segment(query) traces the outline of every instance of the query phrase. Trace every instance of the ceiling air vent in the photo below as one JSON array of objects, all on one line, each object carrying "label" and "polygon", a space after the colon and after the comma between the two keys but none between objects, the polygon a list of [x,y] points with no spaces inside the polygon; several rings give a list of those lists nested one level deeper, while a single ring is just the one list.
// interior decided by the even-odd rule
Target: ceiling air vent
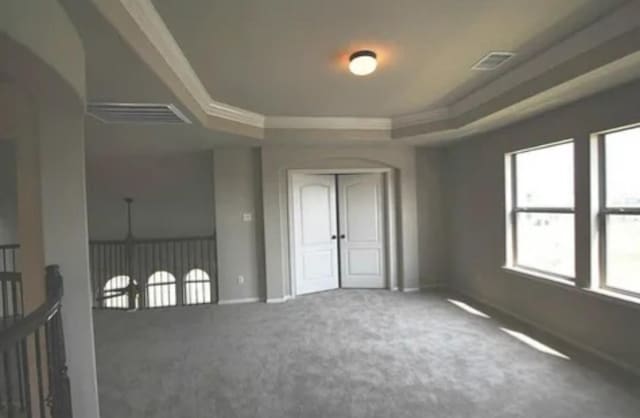
[{"label": "ceiling air vent", "polygon": [[105,123],[122,123],[163,124],[175,124],[192,123],[177,107],[172,104],[123,103],[98,102],[88,103],[87,112],[91,115]]},{"label": "ceiling air vent", "polygon": [[491,52],[484,57],[472,67],[472,70],[481,71],[490,71],[496,69],[512,58],[515,54],[511,52]]}]

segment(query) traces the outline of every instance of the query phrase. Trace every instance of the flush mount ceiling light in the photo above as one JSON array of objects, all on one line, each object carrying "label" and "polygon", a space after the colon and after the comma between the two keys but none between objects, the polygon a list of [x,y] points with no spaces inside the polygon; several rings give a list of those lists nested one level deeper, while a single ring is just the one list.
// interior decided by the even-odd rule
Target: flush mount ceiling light
[{"label": "flush mount ceiling light", "polygon": [[359,76],[363,76],[368,75],[374,72],[377,66],[377,56],[375,52],[368,50],[361,50],[352,54],[350,57],[349,70],[355,75]]}]

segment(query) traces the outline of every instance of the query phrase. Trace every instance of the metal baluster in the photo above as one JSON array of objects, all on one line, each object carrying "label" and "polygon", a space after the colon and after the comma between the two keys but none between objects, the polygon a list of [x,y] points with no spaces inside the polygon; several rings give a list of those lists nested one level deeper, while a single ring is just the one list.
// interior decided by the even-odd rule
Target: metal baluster
[{"label": "metal baluster", "polygon": [[[6,385],[5,391],[7,408],[8,412],[8,417],[11,418],[14,416],[13,405],[12,383],[11,370],[9,366],[9,353],[6,351],[2,351],[4,380]],[[2,321],[3,325],[3,329],[7,329],[9,311],[8,307],[7,280],[0,280],[1,287],[2,299],[2,313],[3,317]]]},{"label": "metal baluster", "polygon": [[[106,265],[105,246],[102,244],[98,244],[98,249],[99,255],[98,257],[100,265],[99,271],[100,273],[98,280],[99,280],[100,294],[106,297],[106,293],[104,291],[107,281],[106,269]],[[100,307],[105,308],[107,303],[106,299],[100,300]]]},{"label": "metal baluster", "polygon": [[18,268],[16,266],[16,254],[18,250],[17,246],[16,248],[13,249],[12,254],[12,267],[14,272],[17,272],[18,270]]},{"label": "metal baluster", "polygon": [[217,233],[214,232],[211,242],[212,247],[210,252],[211,262],[211,266],[212,270],[210,276],[212,280],[215,280],[215,302],[218,303],[220,295],[219,288],[218,272],[217,253]]},{"label": "metal baluster", "polygon": [[24,411],[25,405],[25,387],[21,371],[24,366],[24,360],[21,355],[20,348],[19,344],[16,344],[15,348],[16,368],[16,374],[18,382],[18,388],[17,386],[20,407],[21,411]]},{"label": "metal baluster", "polygon": [[[194,250],[193,241],[185,241],[187,249],[187,255],[189,267],[189,271],[192,271],[195,267]],[[195,298],[194,297],[196,304],[198,300],[198,290],[196,286],[195,293],[196,291]]]},{"label": "metal baluster", "polygon": [[[24,409],[24,383],[22,379],[21,373],[21,369],[23,360],[20,354],[19,346],[20,345],[16,344],[15,349],[15,359],[16,373],[18,381],[18,395],[21,409]],[[11,285],[12,292],[11,293],[12,315],[14,320],[20,317],[20,312],[18,309],[18,280],[12,280]]]},{"label": "metal baluster", "polygon": [[213,302],[213,296],[212,292],[213,286],[213,281],[214,277],[213,272],[211,268],[211,240],[207,237],[206,244],[206,256],[204,262],[206,267],[206,271],[209,276],[209,303]]},{"label": "metal baluster", "polygon": [[[138,277],[138,284],[142,290],[144,275],[143,245],[134,243],[133,246],[134,262],[137,267],[137,271],[135,273],[135,277]],[[146,305],[146,292],[140,292],[139,299],[139,307],[142,308]]]},{"label": "metal baluster", "polygon": [[42,363],[41,354],[42,348],[40,342],[40,329],[35,330],[35,346],[36,368],[36,373],[38,393],[38,397],[40,417],[45,417],[45,398],[43,384],[42,367]]},{"label": "metal baluster", "polygon": [[182,306],[185,305],[185,281],[183,273],[177,268],[176,257],[176,247],[177,241],[172,241],[166,245],[171,248],[170,255],[171,253],[171,268],[176,278],[176,305]]},{"label": "metal baluster", "polygon": [[[150,274],[152,274],[156,271],[152,270],[153,269],[155,261],[155,247],[153,243],[149,243],[149,250],[150,264],[149,262],[150,271],[149,269]],[[150,295],[152,290],[154,291],[153,296],[154,307],[158,305],[158,295],[153,287],[154,286],[149,286],[149,293]]]},{"label": "metal baluster", "polygon": [[[160,253],[162,258],[160,265],[163,269],[163,270],[168,271],[169,267],[167,263],[167,243],[167,241],[159,242],[160,249]],[[164,286],[167,301],[166,302],[166,306],[171,306],[171,289],[172,289],[170,285]],[[166,280],[168,281],[171,276],[167,275]]]},{"label": "metal baluster", "polygon": [[198,263],[199,267],[198,276],[198,280],[201,282],[197,285],[198,291],[199,296],[198,297],[199,303],[205,303],[204,290],[204,281],[203,283],[204,278],[203,271],[206,270],[206,266],[204,262],[205,257],[204,248],[204,239],[199,239],[197,242],[197,246],[199,250],[199,259]]},{"label": "metal baluster", "polygon": [[[184,258],[185,251],[186,241],[180,241],[178,242],[179,246],[179,255],[182,272],[186,275],[190,270],[190,268],[186,262],[185,264],[185,256]],[[190,304],[193,303],[190,292],[188,295],[188,301]]]},{"label": "metal baluster", "polygon": [[23,380],[25,384],[25,388],[24,392],[25,396],[25,408],[26,416],[30,418],[32,417],[32,411],[30,385],[29,374],[28,349],[28,339],[24,338],[21,343],[21,349],[23,361],[23,369],[22,367]]}]

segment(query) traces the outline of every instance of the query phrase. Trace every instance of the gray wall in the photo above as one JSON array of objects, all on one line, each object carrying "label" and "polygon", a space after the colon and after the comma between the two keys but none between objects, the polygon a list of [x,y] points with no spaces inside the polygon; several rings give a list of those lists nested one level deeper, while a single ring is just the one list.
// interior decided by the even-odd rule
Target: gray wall
[{"label": "gray wall", "polygon": [[16,149],[15,144],[9,140],[2,140],[0,137],[0,245],[17,243],[18,239],[17,234],[17,180]]},{"label": "gray wall", "polygon": [[446,151],[440,149],[428,148],[417,148],[416,154],[417,201],[418,209],[419,263],[421,288],[427,288],[444,285],[448,279],[448,233],[446,219],[444,177]]},{"label": "gray wall", "polygon": [[265,248],[267,299],[276,301],[290,295],[288,211],[287,170],[294,169],[386,168],[394,168],[397,182],[398,242],[399,285],[403,288],[416,288],[420,286],[418,254],[417,208],[416,195],[416,169],[415,148],[401,145],[384,146],[266,146],[262,147],[262,175],[265,242],[269,244]]},{"label": "gray wall", "polygon": [[[217,149],[213,152],[209,151],[166,155],[90,157],[87,161],[89,222],[91,239],[120,239],[126,235],[126,207],[122,200],[125,195],[135,198],[133,208],[133,232],[138,237],[172,237],[206,235],[216,230],[219,295],[221,302],[264,299],[264,274],[260,169],[260,155],[258,149],[236,147]],[[244,222],[242,214],[250,214],[253,220]],[[240,283],[239,276],[243,276],[244,282]]]},{"label": "gray wall", "polygon": [[576,256],[577,282],[589,282],[590,266],[589,234],[591,222],[589,192],[589,145],[590,133],[639,122],[638,101],[640,86],[639,82],[624,86],[488,134],[466,139],[448,149],[444,171],[447,189],[447,207],[449,214],[451,283],[454,288],[476,299],[496,306],[560,337],[610,358],[621,364],[640,370],[640,334],[635,331],[640,321],[640,306],[621,302],[595,293],[514,274],[501,268],[505,261],[505,228],[504,153],[548,142],[571,138],[575,139],[576,167]]},{"label": "gray wall", "polygon": [[[217,249],[220,302],[228,302],[258,299],[264,299],[263,225],[262,220],[260,170],[260,155],[258,149],[246,148],[219,148],[213,152],[213,174],[215,194],[215,213],[218,242]],[[243,220],[244,214],[251,215],[251,220]],[[244,282],[240,283],[239,276],[244,277]]]},{"label": "gray wall", "polygon": [[211,152],[199,152],[165,155],[89,157],[87,164],[87,175],[89,230],[91,239],[117,239],[124,238],[127,230],[126,223],[126,206],[122,199],[128,196],[134,198],[133,213],[134,236],[142,238],[210,235],[214,229],[212,162]]}]

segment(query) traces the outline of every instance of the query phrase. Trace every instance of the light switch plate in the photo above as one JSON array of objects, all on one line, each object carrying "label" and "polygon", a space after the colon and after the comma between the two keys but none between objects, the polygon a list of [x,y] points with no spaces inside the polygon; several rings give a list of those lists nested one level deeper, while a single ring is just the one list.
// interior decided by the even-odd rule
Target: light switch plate
[{"label": "light switch plate", "polygon": [[251,222],[253,218],[252,215],[252,213],[243,213],[242,218],[244,222]]}]

